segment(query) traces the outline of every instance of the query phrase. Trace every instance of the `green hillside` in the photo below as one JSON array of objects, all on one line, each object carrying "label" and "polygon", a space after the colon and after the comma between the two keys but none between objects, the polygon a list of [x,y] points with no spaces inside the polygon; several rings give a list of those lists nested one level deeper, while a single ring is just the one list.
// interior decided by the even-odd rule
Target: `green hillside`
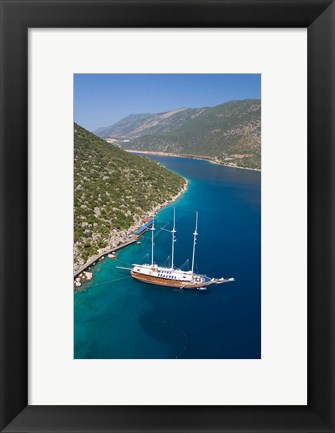
[{"label": "green hillside", "polygon": [[165,113],[155,114],[131,115],[107,128],[100,128],[98,133],[105,138],[114,138],[119,145],[128,149],[208,156],[218,161],[231,165],[261,169],[261,100],[242,100],[240,101],[231,101],[218,106],[193,109],[182,109]]},{"label": "green hillside", "polygon": [[136,224],[140,224],[141,220],[156,206],[162,204],[176,196],[185,187],[185,180],[176,174],[169,171],[155,162],[139,156],[128,153],[121,149],[110,144],[79,126],[75,123],[74,128],[74,253],[74,264],[77,269],[93,256],[103,249],[112,245],[116,245],[125,238],[127,230]]}]

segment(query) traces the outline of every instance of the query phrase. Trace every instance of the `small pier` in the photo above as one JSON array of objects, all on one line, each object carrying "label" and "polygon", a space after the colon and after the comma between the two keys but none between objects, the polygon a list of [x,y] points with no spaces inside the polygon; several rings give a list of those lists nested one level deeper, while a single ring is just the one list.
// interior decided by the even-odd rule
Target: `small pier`
[{"label": "small pier", "polygon": [[83,272],[95,265],[98,261],[106,256],[123,248],[138,241],[138,240],[151,226],[154,220],[150,219],[152,220],[148,221],[142,226],[138,229],[129,237],[127,241],[121,244],[116,247],[111,248],[104,252],[99,255],[95,256],[90,260],[83,266],[78,270],[74,272],[74,279],[76,278]]},{"label": "small pier", "polygon": [[75,279],[78,275],[97,263],[100,259],[106,256],[131,244],[136,242],[138,240],[139,236],[134,235],[126,241],[128,242],[123,243],[116,247],[114,247],[104,252],[99,255],[95,256],[82,267],[77,271],[73,274]]}]

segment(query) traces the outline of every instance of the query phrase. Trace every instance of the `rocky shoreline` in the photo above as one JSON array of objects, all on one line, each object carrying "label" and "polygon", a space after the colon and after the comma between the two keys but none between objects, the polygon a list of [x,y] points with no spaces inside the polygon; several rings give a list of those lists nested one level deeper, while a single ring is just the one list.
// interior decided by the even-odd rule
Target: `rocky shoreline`
[{"label": "rocky shoreline", "polygon": [[162,152],[154,151],[147,151],[128,149],[124,150],[130,153],[141,154],[143,154],[172,157],[183,158],[196,159],[210,162],[211,163],[217,165],[222,165],[228,167],[248,170],[257,171],[261,172],[261,169],[246,167],[239,166],[232,163],[223,162],[219,160],[214,157],[203,155],[179,154]]},{"label": "rocky shoreline", "polygon": [[[98,250],[98,254],[90,257],[88,259],[85,263],[74,263],[74,284],[75,290],[78,290],[83,282],[92,279],[92,273],[85,271],[92,266],[98,261],[103,260],[106,255],[111,258],[115,258],[115,251],[127,245],[135,242],[137,238],[135,239],[129,238],[130,234],[134,232],[143,225],[143,221],[144,215],[137,220],[128,230],[118,231],[115,228],[108,240],[109,246],[102,249]],[[183,187],[171,200],[167,200],[161,204],[154,207],[147,213],[151,215],[157,213],[168,205],[174,202],[184,194],[187,190],[189,182],[186,178],[184,178],[185,182]]]}]

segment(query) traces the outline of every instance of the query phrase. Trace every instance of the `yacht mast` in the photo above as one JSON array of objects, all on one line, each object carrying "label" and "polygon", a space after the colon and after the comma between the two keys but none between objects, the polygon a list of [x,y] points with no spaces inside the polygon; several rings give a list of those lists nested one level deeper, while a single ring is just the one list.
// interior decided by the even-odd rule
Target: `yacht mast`
[{"label": "yacht mast", "polygon": [[196,219],[195,232],[193,233],[194,237],[193,244],[192,264],[192,268],[191,269],[192,273],[194,272],[194,268],[195,250],[196,243],[198,232],[197,233],[198,225],[198,211],[196,211]]},{"label": "yacht mast", "polygon": [[174,244],[176,240],[175,237],[176,230],[175,229],[175,207],[174,209],[174,213],[173,228],[171,232],[172,234],[172,246],[171,263],[171,267],[173,270],[174,266]]},{"label": "yacht mast", "polygon": [[153,216],[151,229],[150,229],[152,232],[152,245],[151,260],[152,258],[151,262],[151,266],[155,265],[154,264],[154,239],[155,223],[155,213]]}]

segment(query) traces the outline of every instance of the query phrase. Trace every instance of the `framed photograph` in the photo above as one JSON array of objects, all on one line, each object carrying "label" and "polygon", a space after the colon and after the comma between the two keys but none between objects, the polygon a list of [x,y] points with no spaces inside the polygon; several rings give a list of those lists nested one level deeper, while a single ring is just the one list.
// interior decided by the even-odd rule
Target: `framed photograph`
[{"label": "framed photograph", "polygon": [[1,432],[74,431],[297,431],[334,432],[333,358],[334,282],[334,2],[329,0],[212,2],[94,1],[1,1],[1,56],[1,249]]},{"label": "framed photograph", "polygon": [[[74,359],[261,359],[261,74],[80,74],[76,73],[74,80]],[[96,117],[96,123],[115,117],[119,119],[110,126],[97,128],[88,122]],[[238,278],[220,275],[223,271],[238,272],[233,263],[240,269]],[[231,292],[235,282],[240,288]],[[245,264],[243,277],[241,259]],[[124,107],[117,115],[117,107]]]}]

